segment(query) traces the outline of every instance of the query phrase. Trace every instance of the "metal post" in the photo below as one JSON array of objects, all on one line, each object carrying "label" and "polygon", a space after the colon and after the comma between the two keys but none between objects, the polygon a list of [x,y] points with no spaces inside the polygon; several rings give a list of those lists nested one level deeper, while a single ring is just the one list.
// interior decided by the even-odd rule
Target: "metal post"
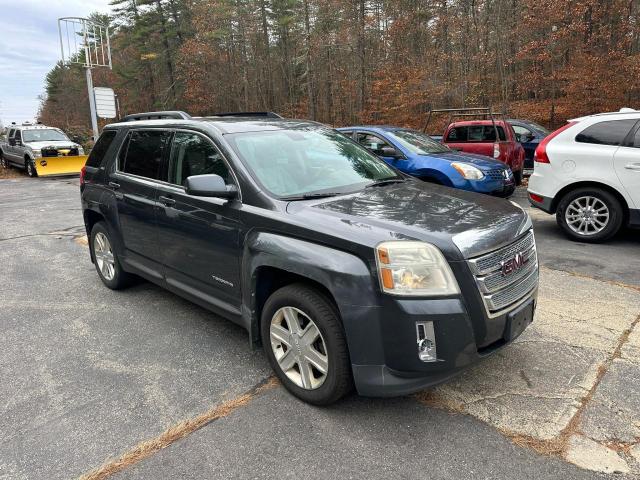
[{"label": "metal post", "polygon": [[97,141],[99,135],[97,119],[96,110],[95,100],[93,88],[91,68],[86,66],[86,77],[88,90],[91,118],[92,127],[94,136],[93,141]]}]

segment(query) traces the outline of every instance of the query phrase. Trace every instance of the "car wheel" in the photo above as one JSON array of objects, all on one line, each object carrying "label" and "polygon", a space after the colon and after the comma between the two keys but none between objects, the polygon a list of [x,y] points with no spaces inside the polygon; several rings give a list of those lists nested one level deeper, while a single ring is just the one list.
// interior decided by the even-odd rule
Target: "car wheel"
[{"label": "car wheel", "polygon": [[563,230],[568,237],[574,240],[585,242],[599,242],[609,239],[617,233],[623,223],[623,209],[615,196],[604,190],[597,188],[580,188],[565,195],[559,203],[556,214],[557,223]]},{"label": "car wheel", "polygon": [[272,294],[264,305],[261,317],[261,332],[264,349],[270,363],[280,380],[291,393],[306,402],[317,405],[326,405],[336,401],[348,393],[352,387],[351,367],[346,343],[341,322],[337,310],[327,298],[318,291],[303,284],[294,284],[283,287]]},{"label": "car wheel", "polygon": [[10,167],[8,160],[6,158],[2,152],[0,150],[0,165],[5,169],[9,169]]},{"label": "car wheel", "polygon": [[29,159],[25,159],[26,171],[28,176],[34,178],[38,176],[33,160]]},{"label": "car wheel", "polygon": [[520,170],[513,172],[515,183],[518,187],[519,186],[522,184],[523,176],[523,171],[522,169]]},{"label": "car wheel", "polygon": [[98,222],[93,227],[91,233],[91,253],[96,269],[101,280],[108,288],[116,290],[124,288],[130,284],[131,279],[131,275],[123,270],[113,247],[113,243],[110,235],[104,222]]}]

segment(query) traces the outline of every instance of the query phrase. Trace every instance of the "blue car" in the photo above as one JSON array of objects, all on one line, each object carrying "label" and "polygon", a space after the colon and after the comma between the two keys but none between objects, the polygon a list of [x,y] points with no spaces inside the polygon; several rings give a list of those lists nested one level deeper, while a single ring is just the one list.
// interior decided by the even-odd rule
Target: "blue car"
[{"label": "blue car", "polygon": [[516,135],[517,140],[523,146],[525,153],[524,173],[529,174],[533,173],[534,163],[533,159],[535,150],[540,142],[550,133],[546,128],[530,121],[518,119],[509,119],[508,121],[511,125]]},{"label": "blue car", "polygon": [[515,182],[513,174],[508,166],[501,162],[485,156],[455,151],[433,140],[430,136],[415,130],[390,126],[355,126],[336,129],[358,142],[380,157],[386,162],[404,173],[426,181],[460,189],[503,197],[511,196],[515,188]]}]

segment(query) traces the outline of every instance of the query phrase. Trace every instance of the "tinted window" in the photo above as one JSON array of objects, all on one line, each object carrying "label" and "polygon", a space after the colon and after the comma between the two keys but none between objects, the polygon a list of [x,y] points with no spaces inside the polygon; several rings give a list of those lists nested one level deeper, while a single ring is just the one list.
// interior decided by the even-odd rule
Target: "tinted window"
[{"label": "tinted window", "polygon": [[21,141],[22,137],[20,129],[15,131],[15,135],[14,137],[16,141]]},{"label": "tinted window", "polygon": [[575,142],[617,146],[622,145],[624,140],[637,121],[637,119],[631,119],[629,120],[621,120],[601,122],[588,127],[576,136]]},{"label": "tinted window", "polygon": [[164,180],[165,175],[160,172],[163,158],[167,149],[171,135],[169,132],[158,130],[146,130],[144,131],[135,131],[130,133],[127,147],[120,153],[126,157],[119,159],[120,170],[124,172],[153,179],[159,179]]},{"label": "tinted window", "polygon": [[634,141],[634,147],[640,148],[640,129],[639,127],[636,131]]},{"label": "tinted window", "polygon": [[475,126],[469,126],[468,131],[468,142],[496,142],[496,129],[499,136],[499,140],[502,141],[506,140],[506,136],[503,127],[499,126],[494,127],[491,125],[479,125]]},{"label": "tinted window", "polygon": [[13,137],[15,131],[16,130],[12,129],[10,131],[9,129],[8,137],[11,138]]},{"label": "tinted window", "polygon": [[105,130],[102,134],[94,146],[87,160],[86,165],[93,167],[99,167],[101,164],[106,153],[116,136],[117,131],[113,130]]},{"label": "tinted window", "polygon": [[200,135],[194,133],[178,132],[174,136],[169,173],[169,182],[178,185],[185,185],[186,179],[190,176],[209,174],[216,174],[222,177],[228,185],[233,183],[231,174],[226,164],[221,155],[211,142],[207,140]]},{"label": "tinted window", "polygon": [[459,127],[455,127],[450,130],[447,135],[446,141],[457,142],[466,142],[468,134],[468,127],[464,126]]}]

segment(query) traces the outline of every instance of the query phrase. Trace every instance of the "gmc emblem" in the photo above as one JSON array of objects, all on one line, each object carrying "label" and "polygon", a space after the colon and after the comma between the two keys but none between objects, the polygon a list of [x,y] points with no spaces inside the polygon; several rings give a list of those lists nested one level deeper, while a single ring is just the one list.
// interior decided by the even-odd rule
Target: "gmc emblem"
[{"label": "gmc emblem", "polygon": [[512,258],[501,262],[502,272],[502,276],[507,276],[518,271],[527,263],[528,263],[529,259],[524,256],[520,251]]}]

